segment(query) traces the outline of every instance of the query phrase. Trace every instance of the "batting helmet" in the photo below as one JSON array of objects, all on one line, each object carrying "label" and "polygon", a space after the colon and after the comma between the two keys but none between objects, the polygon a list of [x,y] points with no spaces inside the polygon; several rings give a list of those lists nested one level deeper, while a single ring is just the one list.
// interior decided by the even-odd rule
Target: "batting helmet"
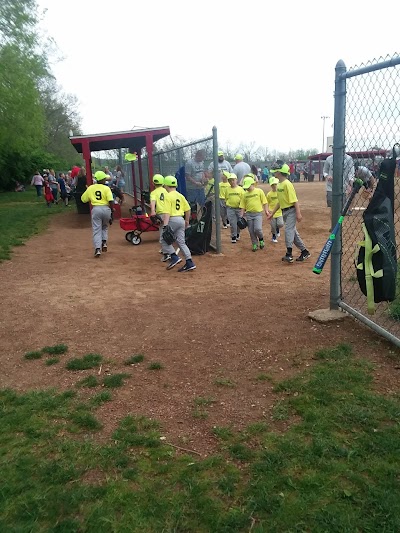
[{"label": "batting helmet", "polygon": [[237,227],[238,225],[239,229],[244,230],[248,225],[247,221],[244,217],[240,217],[237,222]]},{"label": "batting helmet", "polygon": [[173,187],[177,187],[177,179],[173,176],[166,176],[164,179],[164,185]]},{"label": "batting helmet", "polygon": [[160,174],[155,174],[153,177],[153,183],[157,185],[163,185],[164,183],[164,177]]}]

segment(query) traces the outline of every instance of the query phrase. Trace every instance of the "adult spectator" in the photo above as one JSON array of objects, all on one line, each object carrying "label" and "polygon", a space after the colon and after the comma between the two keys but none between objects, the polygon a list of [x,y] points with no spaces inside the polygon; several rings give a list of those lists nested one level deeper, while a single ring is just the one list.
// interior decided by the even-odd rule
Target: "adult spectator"
[{"label": "adult spectator", "polygon": [[293,161],[292,160],[289,164],[289,172],[290,170],[289,180],[292,182],[296,181],[295,170],[295,166]]},{"label": "adult spectator", "polygon": [[237,177],[237,181],[239,185],[242,185],[243,179],[245,175],[251,173],[251,168],[249,164],[243,161],[243,157],[241,154],[237,154],[234,159],[235,159],[235,165],[233,168],[233,172]]},{"label": "adult spectator", "polygon": [[196,203],[203,206],[205,202],[205,197],[204,186],[207,180],[205,174],[204,164],[205,154],[205,150],[201,149],[196,152],[196,153],[194,158],[185,163],[185,171],[186,189],[187,199],[189,203]]},{"label": "adult spectator", "polygon": [[[326,185],[326,197],[327,207],[332,207],[332,192],[333,170],[333,154],[330,154],[325,161],[323,169],[323,175],[325,179]],[[351,156],[347,154],[344,154],[343,171],[343,190],[348,194],[349,190],[352,186],[354,180],[355,172],[354,162]]]},{"label": "adult spectator", "polygon": [[265,165],[262,171],[262,182],[264,183],[268,182],[269,178],[269,170],[267,166]]},{"label": "adult spectator", "polygon": [[253,164],[252,166],[251,164],[251,173],[252,173],[254,177],[253,179],[254,179],[256,183],[260,181],[260,177],[259,175],[257,166]]},{"label": "adult spectator", "polygon": [[355,168],[355,177],[361,179],[365,185],[367,198],[368,196],[369,198],[372,194],[376,180],[372,171],[365,166],[361,166],[357,161],[354,166]]},{"label": "adult spectator", "polygon": [[76,180],[76,192],[78,193],[82,193],[86,190],[87,186],[86,169],[85,167],[81,167],[77,175]]},{"label": "adult spectator", "polygon": [[58,184],[54,169],[50,169],[49,171],[48,178],[49,184],[53,195],[54,201],[57,205],[58,203],[58,194],[60,190],[59,184]]},{"label": "adult spectator", "polygon": [[65,180],[65,174],[61,172],[60,172],[58,177],[57,182],[59,186],[60,196],[61,198],[64,202],[65,207],[69,207],[69,199],[67,190],[67,186]]},{"label": "adult spectator", "polygon": [[[225,160],[223,151],[218,151],[218,169],[221,171],[225,170],[226,171],[230,173],[232,172],[232,168],[231,164],[227,161]],[[208,168],[208,172],[211,174],[211,178],[213,177],[212,173],[213,173],[214,166],[214,162],[211,162]]]},{"label": "adult spectator", "polygon": [[38,170],[37,170],[35,174],[32,179],[31,184],[35,186],[37,192],[37,196],[40,197],[42,196],[42,190],[44,183],[43,177],[42,176]]},{"label": "adult spectator", "polygon": [[125,176],[123,171],[120,165],[119,164],[116,168],[116,182],[115,184],[118,189],[123,193],[124,192],[125,184]]}]

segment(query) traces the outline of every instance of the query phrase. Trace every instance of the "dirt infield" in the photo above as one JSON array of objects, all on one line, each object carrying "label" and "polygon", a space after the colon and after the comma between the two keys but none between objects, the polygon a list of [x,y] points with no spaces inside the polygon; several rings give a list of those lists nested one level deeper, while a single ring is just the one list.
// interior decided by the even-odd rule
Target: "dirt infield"
[{"label": "dirt infield", "polygon": [[[134,246],[127,242],[117,222],[111,227],[108,253],[96,261],[92,255],[90,220],[72,210],[53,219],[46,233],[32,239],[14,253],[12,260],[1,265],[2,320],[0,325],[1,363],[0,386],[21,390],[52,387],[63,389],[73,387],[77,381],[98,370],[71,372],[65,369],[65,360],[96,351],[107,360],[100,373],[128,372],[131,376],[123,387],[113,392],[113,401],[100,408],[98,414],[105,425],[102,435],[107,438],[121,417],[133,413],[159,419],[170,442],[204,453],[214,450],[213,426],[230,426],[239,429],[253,422],[264,420],[273,428],[283,430],[289,421],[281,421],[274,414],[280,395],[273,392],[273,384],[312,364],[314,350],[340,342],[351,342],[356,353],[367,357],[376,364],[376,386],[385,391],[398,391],[396,361],[389,356],[396,350],[349,317],[339,324],[323,325],[310,321],[307,315],[310,310],[329,306],[329,268],[320,277],[312,273],[312,267],[330,228],[329,211],[325,206],[324,183],[296,184],[303,215],[299,232],[313,255],[307,263],[287,265],[280,262],[285,250],[283,236],[277,246],[270,242],[269,224],[265,221],[266,249],[253,254],[247,231],[235,246],[230,243],[229,230],[223,230],[223,254],[195,257],[197,271],[181,274],[174,270],[167,272],[158,252],[158,232],[144,234],[142,245]],[[47,367],[43,360],[27,361],[22,357],[25,352],[59,343],[66,343],[70,349],[58,364]],[[123,363],[130,355],[144,354],[144,362],[126,367]],[[150,362],[161,362],[162,370],[148,370]],[[207,406],[199,410],[200,398],[208,398]]]}]

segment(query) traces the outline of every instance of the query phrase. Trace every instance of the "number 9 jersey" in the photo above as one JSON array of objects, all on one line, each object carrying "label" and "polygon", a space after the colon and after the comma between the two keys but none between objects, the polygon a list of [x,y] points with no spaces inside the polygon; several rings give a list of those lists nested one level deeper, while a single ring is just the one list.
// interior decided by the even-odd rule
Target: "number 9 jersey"
[{"label": "number 9 jersey", "polygon": [[186,199],[182,194],[175,190],[171,190],[173,191],[167,193],[164,204],[165,213],[169,213],[170,217],[184,216],[185,212],[190,211],[190,206]]},{"label": "number 9 jersey", "polygon": [[86,190],[81,197],[82,202],[86,203],[90,201],[93,206],[98,205],[104,205],[108,206],[109,202],[113,201],[113,196],[110,187],[100,183],[96,183],[89,186]]}]

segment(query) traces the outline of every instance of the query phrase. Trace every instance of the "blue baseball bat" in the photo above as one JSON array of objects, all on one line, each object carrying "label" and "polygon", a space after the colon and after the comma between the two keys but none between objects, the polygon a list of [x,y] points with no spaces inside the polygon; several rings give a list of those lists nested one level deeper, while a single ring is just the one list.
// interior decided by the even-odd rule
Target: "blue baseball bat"
[{"label": "blue baseball bat", "polygon": [[352,191],[343,208],[340,216],[338,221],[334,227],[319,256],[313,268],[313,272],[316,274],[320,274],[325,266],[326,262],[329,257],[337,235],[340,229],[344,219],[355,196],[360,189],[364,184],[361,179],[354,179]]}]

